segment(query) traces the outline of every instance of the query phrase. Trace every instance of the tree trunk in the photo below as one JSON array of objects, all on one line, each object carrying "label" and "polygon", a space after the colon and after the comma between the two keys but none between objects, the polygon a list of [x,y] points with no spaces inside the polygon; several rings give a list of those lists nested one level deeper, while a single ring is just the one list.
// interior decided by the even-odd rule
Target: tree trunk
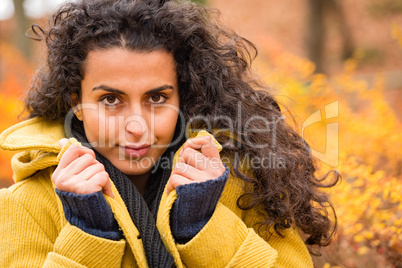
[{"label": "tree trunk", "polygon": [[323,65],[324,37],[325,39],[324,16],[324,2],[327,0],[309,0],[309,9],[310,11],[308,25],[307,42],[308,56],[311,61],[316,64],[316,72],[324,72]]},{"label": "tree trunk", "polygon": [[328,3],[328,8],[332,9],[338,25],[340,34],[341,34],[343,42],[342,55],[342,59],[345,60],[351,57],[353,54],[354,47],[352,38],[348,26],[347,26],[345,17],[342,11],[342,9],[337,0],[329,0]]},{"label": "tree trunk", "polygon": [[28,39],[25,35],[30,26],[30,21],[27,17],[24,12],[23,6],[24,0],[13,0],[14,4],[15,11],[15,15],[17,22],[17,28],[14,41],[17,48],[19,48],[24,55],[29,59],[31,55],[31,44],[30,39]]},{"label": "tree trunk", "polygon": [[334,17],[342,39],[343,44],[342,51],[342,60],[344,60],[351,57],[353,53],[354,47],[351,35],[346,23],[345,18],[340,5],[337,0],[309,0],[309,8],[310,12],[308,20],[307,45],[307,54],[311,61],[315,63],[317,73],[324,73],[325,71],[323,64],[326,33],[326,28],[330,26],[325,24],[325,15],[331,15]]}]

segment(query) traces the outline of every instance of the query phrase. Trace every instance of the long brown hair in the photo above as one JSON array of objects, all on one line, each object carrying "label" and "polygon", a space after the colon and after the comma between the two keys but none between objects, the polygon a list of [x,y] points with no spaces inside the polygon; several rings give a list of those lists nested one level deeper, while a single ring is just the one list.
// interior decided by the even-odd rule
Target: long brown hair
[{"label": "long brown hair", "polygon": [[[116,47],[145,52],[162,49],[172,53],[177,65],[181,111],[192,128],[205,128],[209,131],[227,129],[235,133],[234,143],[230,141],[231,136],[223,131],[216,134],[217,140],[223,144],[222,155],[231,156],[231,173],[252,185],[252,190],[238,198],[238,206],[242,209],[258,208],[266,215],[265,220],[259,224],[273,230],[281,236],[282,231],[295,225],[306,235],[305,244],[323,246],[328,245],[336,226],[336,217],[332,221],[329,213],[336,214],[326,195],[320,188],[332,187],[340,177],[338,173],[334,172],[335,181],[326,185],[323,181],[328,175],[321,179],[315,178],[316,163],[306,142],[284,121],[279,107],[269,90],[254,80],[250,66],[257,53],[255,45],[215,21],[217,12],[190,2],[151,0],[80,0],[65,4],[50,18],[49,29],[33,26],[33,31],[46,40],[48,51],[47,64],[38,73],[35,82],[26,99],[26,105],[31,117],[41,116],[51,120],[64,119],[71,108],[71,96],[73,92],[80,96],[80,85],[84,75],[85,58],[90,50]],[[280,159],[281,164],[273,167],[261,163],[252,167],[252,173],[244,171],[245,159],[266,159],[270,156]],[[263,118],[275,122],[275,130],[263,133],[251,130],[268,128]],[[260,120],[249,120],[254,117]]]}]

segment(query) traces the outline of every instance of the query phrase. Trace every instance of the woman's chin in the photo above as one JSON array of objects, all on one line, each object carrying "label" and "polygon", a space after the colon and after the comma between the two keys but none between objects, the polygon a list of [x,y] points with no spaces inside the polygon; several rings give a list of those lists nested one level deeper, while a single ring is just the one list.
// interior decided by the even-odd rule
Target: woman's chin
[{"label": "woman's chin", "polygon": [[119,160],[120,163],[116,163],[115,165],[120,171],[128,176],[139,176],[148,173],[153,168],[155,163],[150,159],[142,159],[136,160],[133,159],[129,160],[122,160],[124,161]]}]

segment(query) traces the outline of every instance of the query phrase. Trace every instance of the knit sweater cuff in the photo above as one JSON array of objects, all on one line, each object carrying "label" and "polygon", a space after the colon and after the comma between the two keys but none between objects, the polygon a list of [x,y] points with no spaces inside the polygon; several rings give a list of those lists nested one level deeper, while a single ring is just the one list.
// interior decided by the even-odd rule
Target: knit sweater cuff
[{"label": "knit sweater cuff", "polygon": [[178,197],[172,208],[170,222],[172,234],[177,243],[184,244],[191,240],[205,225],[209,220],[211,218],[229,176],[229,169],[225,164],[225,172],[218,178],[199,183],[194,183],[182,185],[177,187],[176,190]]},{"label": "knit sweater cuff", "polygon": [[117,241],[124,237],[115,219],[112,211],[102,193],[102,191],[90,194],[79,194],[62,191],[55,189],[62,203],[65,217],[69,223],[79,228],[85,232],[99,237]]}]

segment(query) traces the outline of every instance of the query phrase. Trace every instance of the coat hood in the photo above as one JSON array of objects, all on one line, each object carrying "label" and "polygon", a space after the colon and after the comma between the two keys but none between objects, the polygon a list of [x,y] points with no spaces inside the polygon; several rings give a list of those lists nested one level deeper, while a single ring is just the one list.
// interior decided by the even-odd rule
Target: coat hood
[{"label": "coat hood", "polygon": [[0,148],[6,150],[19,152],[11,159],[11,165],[14,173],[13,178],[16,183],[32,175],[36,172],[58,164],[57,157],[61,150],[58,141],[66,136],[64,134],[64,129],[62,121],[47,121],[42,118],[37,117],[19,123],[5,130],[0,136]]}]

